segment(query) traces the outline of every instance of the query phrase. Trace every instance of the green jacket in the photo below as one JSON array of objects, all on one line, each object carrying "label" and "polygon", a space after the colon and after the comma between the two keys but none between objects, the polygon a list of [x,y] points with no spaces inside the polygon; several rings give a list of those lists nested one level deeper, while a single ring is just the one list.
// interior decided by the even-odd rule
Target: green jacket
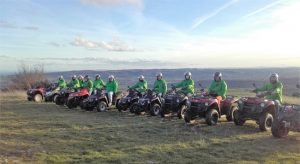
[{"label": "green jacket", "polygon": [[61,79],[63,80],[58,80],[58,85],[59,89],[62,89],[67,87],[67,85],[65,81],[66,80]]},{"label": "green jacket", "polygon": [[177,88],[181,88],[182,91],[186,94],[191,93],[189,94],[194,94],[194,81],[191,79],[186,80],[186,79],[182,81],[176,85],[174,86]]},{"label": "green jacket", "polygon": [[79,88],[83,88],[83,84],[84,84],[83,80],[78,80],[79,82]]},{"label": "green jacket", "polygon": [[210,85],[208,89],[208,92],[211,93],[211,92],[215,93],[219,96],[221,96],[224,100],[226,97],[227,89],[227,85],[225,81],[224,80],[218,81],[213,80]]},{"label": "green jacket", "polygon": [[106,84],[106,91],[108,92],[112,92],[116,93],[118,90],[118,82],[116,80],[110,81],[112,82],[108,81]]},{"label": "green jacket", "polygon": [[78,79],[74,79],[76,80],[72,80],[69,82],[69,86],[72,88],[76,89],[80,88],[80,84]]},{"label": "green jacket", "polygon": [[130,87],[130,89],[137,89],[137,91],[141,92],[145,92],[146,91],[148,87],[147,86],[147,81],[145,80],[141,81],[143,82],[139,81],[135,84],[135,85]]},{"label": "green jacket", "polygon": [[157,93],[160,93],[165,94],[167,91],[167,84],[165,80],[156,80],[154,83],[153,91]]},{"label": "green jacket", "polygon": [[257,88],[256,91],[267,91],[272,93],[268,95],[265,97],[268,99],[274,100],[278,100],[282,103],[283,101],[282,96],[283,84],[280,82],[278,82],[274,84],[270,83],[268,83],[262,87],[261,88]]},{"label": "green jacket", "polygon": [[89,81],[85,81],[83,84],[83,88],[85,88],[89,90],[90,93],[93,89],[93,81],[91,80],[87,80]]},{"label": "green jacket", "polygon": [[94,90],[99,89],[103,89],[101,88],[105,87],[105,82],[104,84],[103,80],[99,79],[98,80],[94,80],[94,86],[93,84]]}]

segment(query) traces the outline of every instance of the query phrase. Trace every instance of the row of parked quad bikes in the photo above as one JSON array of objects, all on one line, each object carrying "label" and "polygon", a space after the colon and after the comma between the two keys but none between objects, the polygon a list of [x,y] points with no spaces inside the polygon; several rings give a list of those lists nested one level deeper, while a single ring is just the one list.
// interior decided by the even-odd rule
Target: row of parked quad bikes
[{"label": "row of parked quad bikes", "polygon": [[[188,97],[180,91],[172,87],[172,90],[168,91],[162,98],[149,89],[143,94],[133,89],[128,90],[128,93],[126,94],[120,92],[114,95],[112,104],[121,112],[126,111],[139,115],[143,113],[147,113],[153,116],[159,116],[164,117],[167,115],[175,115],[180,119],[184,119],[185,123],[189,123],[197,118],[205,118],[207,125],[216,125],[220,117],[224,115],[226,116],[227,121],[234,121],[235,125],[242,126],[246,120],[255,120],[261,131],[266,131],[271,129],[273,136],[281,138],[287,136],[290,131],[300,132],[300,106],[291,104],[280,104],[275,101],[269,100],[265,98],[266,93],[264,92],[257,93],[255,97],[244,97],[238,98],[235,96],[229,96],[219,104],[214,94],[209,94],[202,89],[201,89],[200,93]],[[34,101],[38,102],[42,101],[51,102],[55,102],[57,105],[66,106],[70,109],[73,109],[79,106],[83,109],[89,111],[96,109],[99,113],[108,110],[110,106],[107,95],[104,90],[97,90],[90,96],[88,90],[84,89],[77,91],[69,88],[58,90],[55,82],[50,87],[46,88],[39,87],[34,89],[29,89],[27,93],[29,101]]]}]

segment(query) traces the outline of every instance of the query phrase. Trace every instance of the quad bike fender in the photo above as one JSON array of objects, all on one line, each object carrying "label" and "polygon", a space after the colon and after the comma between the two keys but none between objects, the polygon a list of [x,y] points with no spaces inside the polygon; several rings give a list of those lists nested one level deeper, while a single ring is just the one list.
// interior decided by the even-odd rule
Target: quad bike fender
[{"label": "quad bike fender", "polygon": [[100,97],[99,97],[98,101],[101,102],[101,101],[104,102],[105,102],[105,103],[108,108],[108,100],[106,96],[102,96]]},{"label": "quad bike fender", "polygon": [[161,101],[158,97],[154,99],[152,99],[150,104],[153,105],[154,104],[158,104],[161,108],[162,104]]}]

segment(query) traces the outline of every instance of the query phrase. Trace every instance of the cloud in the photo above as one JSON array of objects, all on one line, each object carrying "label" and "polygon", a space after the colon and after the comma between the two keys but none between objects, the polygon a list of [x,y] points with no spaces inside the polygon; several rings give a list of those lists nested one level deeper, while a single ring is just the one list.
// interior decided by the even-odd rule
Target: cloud
[{"label": "cloud", "polygon": [[39,28],[34,26],[18,26],[14,24],[10,23],[6,21],[0,21],[0,28],[15,29],[19,29],[28,30],[35,31],[39,30]]},{"label": "cloud", "polygon": [[191,28],[191,29],[195,29],[196,28],[203,23],[209,19],[215,16],[221,12],[222,11],[226,9],[239,1],[240,0],[230,0],[230,1],[226,3],[222,6],[213,11],[207,15],[200,17],[196,19],[195,20]]},{"label": "cloud", "polygon": [[143,0],[81,0],[81,1],[83,4],[92,5],[100,7],[106,6],[104,7],[110,7],[124,5],[129,5],[134,7],[141,8],[143,7]]},{"label": "cloud", "polygon": [[276,1],[267,5],[252,12],[244,16],[244,18],[252,16],[260,13],[265,11],[266,10],[267,10],[283,2],[285,0],[279,0],[277,1]]},{"label": "cloud", "polygon": [[71,45],[75,46],[88,48],[91,49],[101,48],[108,51],[120,51],[118,52],[126,51],[133,52],[138,51],[142,51],[131,47],[126,43],[125,42],[120,40],[121,39],[115,39],[109,42],[105,42],[105,41],[98,42],[86,39],[82,37],[76,37],[72,43],[71,41]]}]

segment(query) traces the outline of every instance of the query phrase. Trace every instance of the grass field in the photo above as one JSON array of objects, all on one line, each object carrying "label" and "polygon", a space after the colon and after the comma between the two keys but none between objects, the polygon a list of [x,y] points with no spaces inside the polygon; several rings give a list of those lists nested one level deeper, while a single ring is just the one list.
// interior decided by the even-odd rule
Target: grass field
[{"label": "grass field", "polygon": [[[255,122],[249,121],[243,126],[236,126],[231,122],[226,122],[224,117],[218,126],[207,126],[202,119],[190,125],[185,124],[183,120],[179,120],[176,118],[165,118],[145,116],[135,116],[128,113],[120,113],[113,109],[110,111],[101,113],[95,112],[87,112],[79,109],[71,110],[57,106],[51,103],[41,103],[27,102],[24,93],[1,93],[0,98],[1,107],[0,116],[0,163],[85,163],[89,162],[94,163],[147,163],[151,164],[160,163],[270,163],[300,163],[300,133],[290,132],[288,137],[284,139],[277,139],[273,138],[270,132],[260,132]],[[240,95],[249,94],[241,90],[231,90],[230,94]],[[284,97],[290,103],[300,103],[299,98]]]}]

